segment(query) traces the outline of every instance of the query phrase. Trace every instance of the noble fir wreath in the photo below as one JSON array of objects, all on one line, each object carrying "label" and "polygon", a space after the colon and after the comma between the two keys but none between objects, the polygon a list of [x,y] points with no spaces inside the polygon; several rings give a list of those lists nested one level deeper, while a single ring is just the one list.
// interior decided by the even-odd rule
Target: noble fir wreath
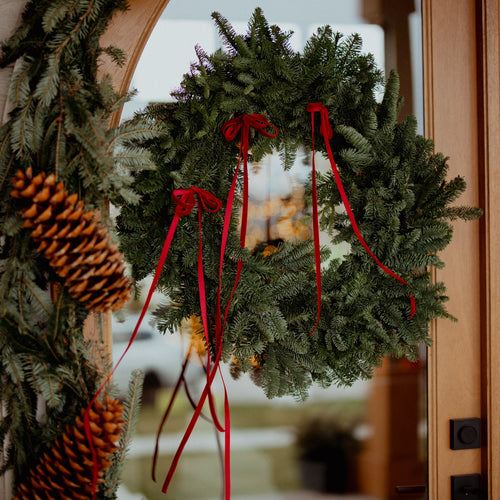
[{"label": "noble fir wreath", "polygon": [[[380,268],[356,235],[349,217],[338,208],[342,200],[333,173],[318,175],[317,196],[321,228],[330,235],[332,244],[349,242],[351,251],[341,259],[329,259],[329,248],[321,249],[321,314],[314,330],[318,306],[313,241],[263,241],[252,248],[241,248],[238,210],[233,210],[223,261],[221,281],[219,276],[221,243],[224,229],[224,210],[204,215],[201,230],[197,216],[181,218],[158,284],[168,295],[171,303],[157,311],[161,327],[167,330],[179,326],[184,317],[202,316],[199,293],[198,260],[198,232],[203,243],[203,264],[206,295],[209,352],[216,359],[221,318],[216,316],[219,296],[222,314],[229,303],[223,331],[221,358],[232,363],[234,374],[248,371],[270,398],[290,394],[304,398],[311,383],[348,385],[360,378],[368,378],[385,355],[416,357],[416,346],[429,343],[428,330],[431,318],[448,317],[444,284],[432,282],[429,266],[444,266],[437,253],[452,240],[452,219],[472,220],[481,214],[476,208],[452,206],[466,186],[461,176],[447,181],[447,159],[433,152],[433,142],[418,135],[414,116],[397,121],[400,104],[398,74],[391,72],[380,103],[374,97],[383,80],[370,55],[362,55],[359,36],[345,37],[324,26],[309,40],[301,54],[291,50],[288,34],[268,24],[260,9],[255,10],[246,34],[238,35],[225,18],[215,12],[213,16],[225,46],[211,55],[197,47],[198,59],[175,92],[176,104],[150,105],[141,116],[164,129],[161,137],[147,142],[157,169],[134,173],[134,189],[142,196],[139,205],[123,204],[117,224],[123,248],[137,280],[153,272],[176,208],[171,193],[194,186],[209,191],[226,205],[244,137],[235,133],[233,143],[227,141],[221,130],[243,115],[260,115],[276,128],[276,138],[250,128],[249,158],[256,163],[266,155],[278,151],[285,169],[289,169],[300,146],[311,152],[313,127],[307,109],[309,103],[324,103],[333,129],[330,144],[359,231],[376,258],[402,279],[398,281]],[[236,202],[245,207],[245,182],[239,174]],[[318,130],[320,123],[316,118],[316,151],[327,152]],[[414,315],[409,297],[417,303]]]}]

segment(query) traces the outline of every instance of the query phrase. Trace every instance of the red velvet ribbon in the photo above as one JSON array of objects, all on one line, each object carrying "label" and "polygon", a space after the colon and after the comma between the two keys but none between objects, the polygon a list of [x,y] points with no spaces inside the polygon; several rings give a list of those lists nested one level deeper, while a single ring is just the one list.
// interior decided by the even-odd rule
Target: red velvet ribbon
[{"label": "red velvet ribbon", "polygon": [[[162,492],[166,494],[183,451],[188,441],[201,414],[203,406],[211,390],[211,385],[219,369],[220,360],[222,351],[219,349],[211,370],[209,373],[209,378],[204,388],[192,417],[174,457],[162,487]],[[222,429],[225,433],[225,449],[226,451],[224,460],[225,478],[225,496],[226,500],[230,500],[230,457],[229,453],[230,447],[230,424],[229,403],[226,389],[224,384],[224,391],[225,427]]]},{"label": "red velvet ribbon", "polygon": [[[219,272],[219,279],[216,302],[215,325],[215,340],[216,356],[211,369],[207,370],[208,379],[196,408],[171,465],[163,486],[162,491],[166,492],[171,481],[182,452],[195,426],[207,397],[209,400],[212,417],[217,428],[225,433],[225,457],[224,461],[225,475],[224,495],[226,500],[230,500],[230,412],[228,396],[224,380],[220,371],[220,362],[222,351],[224,329],[230,305],[234,296],[241,274],[243,262],[239,260],[237,264],[236,276],[231,294],[225,309],[223,319],[221,313],[221,287],[224,256],[228,237],[236,187],[241,162],[243,158],[243,195],[240,237],[240,248],[244,248],[247,228],[248,210],[248,160],[250,128],[264,136],[270,138],[276,137],[277,130],[264,115],[258,114],[238,116],[226,122],[221,129],[226,141],[231,141],[240,136],[239,156],[236,170],[233,177],[226,204],[220,255]],[[216,412],[211,401],[211,385],[216,375],[219,370],[224,389],[224,429],[221,428]],[[274,132],[267,132],[268,127],[273,128]]]},{"label": "red velvet ribbon", "polygon": [[[194,411],[197,407],[197,404],[190,393],[188,384],[185,377],[185,374],[192,350],[192,344],[187,353],[178,378],[168,405],[165,411],[157,431],[153,456],[151,472],[152,481],[156,482],[156,471],[159,454],[159,442],[163,428],[172,410],[177,395],[182,385],[184,385],[185,393]],[[213,424],[214,420],[202,413],[199,416],[206,421]],[[216,435],[219,452],[220,456],[222,457],[222,448],[219,441],[218,435]],[[224,458],[221,458],[223,477],[223,484],[225,480]],[[200,361],[203,363],[203,356],[199,354]]]},{"label": "red velvet ribbon", "polygon": [[[328,156],[337,186],[343,203],[351,223],[353,229],[359,241],[370,256],[382,270],[403,284],[409,286],[406,281],[383,264],[380,261],[372,252],[363,238],[357,224],[341,181],[340,175],[337,168],[329,142],[333,136],[333,131],[329,121],[328,109],[321,103],[308,103],[307,109],[311,114],[312,140],[313,153],[312,157],[313,173],[313,212],[316,206],[316,212],[314,216],[316,220],[315,227],[316,232],[317,223],[317,200],[315,174],[314,135],[314,120],[315,112],[319,112],[321,120],[320,133],[324,139]],[[411,310],[410,319],[414,316],[416,309],[415,300],[413,295],[410,291],[410,295]],[[317,279],[320,280],[320,274],[318,274],[318,261],[316,265]],[[315,251],[315,255],[319,257],[319,249]],[[320,299],[318,296],[318,311],[320,306]],[[321,290],[319,285],[318,290]]]},{"label": "red velvet ribbon", "polygon": [[[240,234],[240,249],[245,248],[248,214],[248,161],[250,128],[267,138],[275,138],[278,132],[276,127],[268,121],[267,117],[261,114],[245,114],[227,121],[222,128],[222,133],[228,142],[235,140],[239,133],[240,139],[238,163],[232,181],[226,204],[219,268],[219,274],[216,309],[216,339],[217,355],[214,365],[214,369],[219,367],[223,344],[223,334],[230,306],[240,279],[243,263],[242,259],[238,261],[235,279],[232,291],[225,308],[224,317],[221,322],[221,288],[224,256],[230,225],[231,216],[234,202],[235,189],[242,157],[243,157],[243,189],[242,212]],[[231,483],[230,466],[230,414],[228,396],[224,380],[221,373],[221,378],[224,388],[225,443],[225,499],[229,500]],[[270,126],[274,132],[266,131]]]},{"label": "red velvet ribbon", "polygon": [[[222,241],[222,249],[225,249],[230,225],[230,221],[233,207],[236,184],[242,157],[243,159],[243,188],[242,211],[240,234],[240,248],[244,249],[247,229],[248,209],[248,164],[249,138],[250,128],[252,128],[258,133],[265,137],[272,138],[276,137],[278,132],[275,126],[269,122],[267,118],[261,114],[252,114],[248,115],[244,114],[227,121],[222,128],[222,133],[227,141],[233,141],[240,135],[239,155],[237,167],[233,177],[231,187],[227,198]],[[240,259],[237,264],[237,268],[235,280],[231,295],[225,310],[224,320],[221,326],[220,306],[221,298],[221,281],[224,256],[224,252],[221,250],[219,272],[219,284],[217,296],[216,319],[216,330],[219,336],[222,336],[229,308],[240,278],[243,263]],[[269,127],[273,128],[274,132],[269,132],[265,129]],[[222,339],[218,339],[220,344]]]},{"label": "red velvet ribbon", "polygon": [[93,500],[96,498],[98,474],[97,454],[92,439],[90,427],[90,409],[112,377],[117,368],[130,348],[137,335],[139,328],[146,313],[152,297],[157,285],[175,233],[180,217],[190,214],[193,208],[198,205],[199,233],[198,270],[199,294],[203,325],[207,333],[207,322],[205,288],[204,282],[202,256],[202,237],[201,233],[202,219],[202,209],[213,213],[218,211],[222,206],[221,201],[206,190],[194,187],[187,189],[178,189],[173,191],[172,198],[176,204],[175,213],[164,243],[154,277],[137,323],[127,346],[117,363],[89,404],[84,413],[84,424],[85,432],[93,458]]}]

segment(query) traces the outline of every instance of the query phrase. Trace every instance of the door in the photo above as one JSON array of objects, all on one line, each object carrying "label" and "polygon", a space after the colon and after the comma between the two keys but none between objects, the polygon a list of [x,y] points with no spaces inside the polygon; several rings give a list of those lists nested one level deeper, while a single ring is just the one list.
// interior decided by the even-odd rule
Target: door
[{"label": "door", "polygon": [[[500,454],[498,388],[499,381],[498,304],[499,266],[494,244],[499,240],[494,230],[498,215],[499,175],[497,164],[499,141],[499,39],[498,35],[499,1],[483,1],[423,0],[424,51],[424,94],[426,135],[435,140],[437,150],[450,154],[451,175],[461,174],[466,178],[469,188],[463,203],[482,206],[486,213],[477,224],[457,224],[452,243],[444,253],[446,269],[436,272],[436,279],[446,281],[450,298],[449,311],[459,318],[458,324],[439,320],[432,325],[434,345],[429,351],[428,387],[429,463],[429,499],[450,499],[450,475],[482,473],[483,491],[488,491],[488,499],[500,498],[498,470]],[[450,450],[450,419],[481,417],[482,431],[482,448],[473,450]]]},{"label": "door", "polygon": [[[500,498],[500,476],[493,472],[500,470],[500,406],[495,397],[500,391],[500,340],[498,335],[500,318],[497,306],[500,300],[500,262],[496,250],[499,237],[494,230],[500,220],[500,172],[495,166],[500,155],[499,56],[499,19],[500,9],[498,0],[422,0],[425,135],[434,139],[437,151],[446,151],[450,156],[450,176],[459,174],[466,178],[469,187],[461,202],[485,208],[485,216],[476,223],[457,223],[453,241],[443,256],[447,268],[435,272],[436,278],[446,283],[450,300],[448,310],[460,320],[456,323],[441,319],[432,325],[434,344],[428,354],[428,490],[430,500],[451,499],[451,475],[481,473],[484,491],[488,490],[489,498]],[[168,1],[164,0],[133,0],[130,11],[123,15],[110,29],[107,38],[118,46],[129,47],[133,56],[126,67],[116,74],[118,86],[123,90],[127,88],[139,54],[157,18]],[[480,417],[482,426],[482,445],[480,449],[450,450],[450,419]],[[383,0],[373,1],[368,4],[380,4]]]}]

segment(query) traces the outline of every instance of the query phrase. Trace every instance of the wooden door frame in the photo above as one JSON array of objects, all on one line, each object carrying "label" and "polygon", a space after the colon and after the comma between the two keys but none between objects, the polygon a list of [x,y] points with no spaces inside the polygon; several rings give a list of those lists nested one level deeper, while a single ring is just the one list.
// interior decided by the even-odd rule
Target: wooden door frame
[{"label": "wooden door frame", "polygon": [[[500,498],[500,407],[498,400],[500,385],[500,339],[497,333],[500,321],[499,309],[494,306],[500,303],[500,260],[495,251],[499,238],[495,231],[500,217],[500,172],[496,165],[499,154],[500,123],[499,90],[499,0],[423,0],[424,97],[425,109],[425,134],[434,139],[437,151],[445,151],[450,157],[450,173],[466,177],[469,189],[460,202],[483,207],[486,213],[478,223],[456,223],[453,241],[443,256],[447,265],[443,271],[436,271],[436,279],[445,281],[450,298],[449,309],[460,321],[454,324],[447,321],[435,321],[432,326],[434,345],[429,350],[428,385],[429,499],[450,499],[450,476],[457,474],[482,473],[484,491],[488,491],[488,498]],[[449,419],[482,417],[482,450],[449,450]]]},{"label": "wooden door frame", "polygon": [[[118,68],[110,59],[104,58],[100,67],[101,74],[112,74],[114,87],[118,92],[123,93],[129,90],[133,75],[145,46],[155,26],[170,0],[129,0],[129,9],[114,16],[107,30],[101,40],[103,46],[112,45],[116,46],[123,50],[126,56],[125,64]],[[113,116],[111,125],[117,125],[120,119],[121,111]]]},{"label": "wooden door frame", "polygon": [[481,164],[479,175],[480,180],[482,203],[486,213],[482,221],[481,247],[482,307],[482,412],[485,429],[482,466],[483,474],[487,476],[488,499],[500,498],[500,404],[499,400],[500,388],[500,280],[500,257],[498,253],[500,237],[495,229],[500,224],[500,171],[498,164],[500,154],[500,0],[477,0],[478,37],[477,46],[480,62],[478,74],[479,89],[480,125],[479,129],[480,145],[479,155]]},{"label": "wooden door frame", "polygon": [[478,74],[480,115],[481,119],[479,130],[480,144],[479,154],[482,166],[479,174],[481,178],[481,193],[485,214],[482,223],[481,247],[482,279],[482,364],[482,413],[486,431],[483,449],[483,475],[487,475],[488,498],[492,499],[500,497],[500,365],[500,257],[499,253],[500,237],[495,228],[499,228],[500,218],[500,170],[498,166],[500,153],[500,0],[481,0],[477,2],[478,35],[477,43],[480,62]]}]

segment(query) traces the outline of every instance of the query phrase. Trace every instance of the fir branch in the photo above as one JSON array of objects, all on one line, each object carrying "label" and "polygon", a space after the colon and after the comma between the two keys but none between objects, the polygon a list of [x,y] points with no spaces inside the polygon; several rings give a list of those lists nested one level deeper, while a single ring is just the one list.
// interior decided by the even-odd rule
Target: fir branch
[{"label": "fir branch", "polygon": [[132,372],[128,388],[128,393],[124,403],[125,407],[122,414],[123,421],[125,421],[119,443],[119,448],[113,457],[112,461],[112,465],[106,476],[104,487],[104,497],[107,499],[115,499],[126,457],[135,429],[137,421],[139,416],[140,402],[144,378],[144,374],[139,370]]},{"label": "fir branch", "polygon": [[386,85],[383,99],[380,106],[379,117],[379,125],[381,128],[388,127],[392,127],[396,124],[398,111],[399,89],[399,78],[396,72],[392,70]]}]

